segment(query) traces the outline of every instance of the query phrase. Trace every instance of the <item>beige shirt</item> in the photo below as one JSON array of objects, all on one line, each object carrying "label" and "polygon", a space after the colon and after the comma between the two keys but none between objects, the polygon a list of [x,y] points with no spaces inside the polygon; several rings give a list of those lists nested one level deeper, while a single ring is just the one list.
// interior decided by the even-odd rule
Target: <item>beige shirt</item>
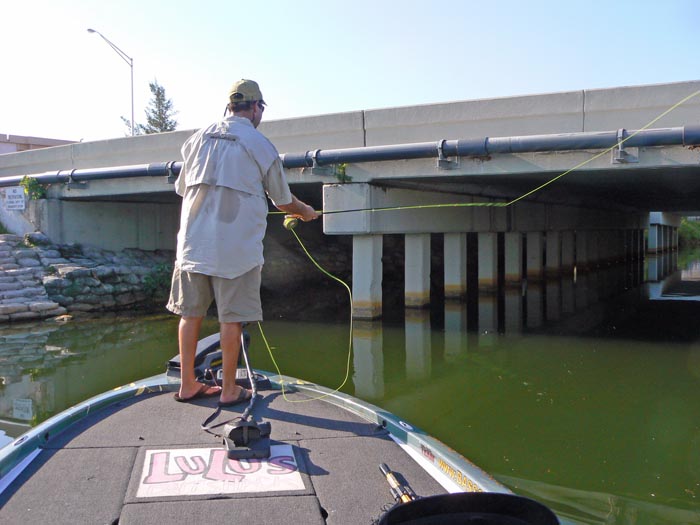
[{"label": "beige shirt", "polygon": [[292,203],[292,197],[277,150],[267,138],[255,129],[249,119],[231,116],[192,135],[182,147],[183,166],[175,185],[176,192],[183,197],[177,248],[177,262],[182,270],[233,279],[263,264],[263,239],[266,229],[268,208],[266,195],[276,204],[283,205]]}]

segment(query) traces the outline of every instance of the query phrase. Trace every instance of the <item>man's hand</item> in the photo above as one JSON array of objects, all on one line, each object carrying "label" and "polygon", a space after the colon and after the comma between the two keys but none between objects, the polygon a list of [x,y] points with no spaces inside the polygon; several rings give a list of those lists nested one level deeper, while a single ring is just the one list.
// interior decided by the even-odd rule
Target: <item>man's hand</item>
[{"label": "man's hand", "polygon": [[317,219],[319,215],[312,207],[306,204],[304,204],[305,209],[303,214],[299,215],[299,217],[302,221],[307,222]]},{"label": "man's hand", "polygon": [[298,218],[305,222],[317,219],[320,215],[312,207],[296,198],[295,196],[292,196],[293,201],[289,204],[276,206],[282,211],[286,213],[291,217]]}]

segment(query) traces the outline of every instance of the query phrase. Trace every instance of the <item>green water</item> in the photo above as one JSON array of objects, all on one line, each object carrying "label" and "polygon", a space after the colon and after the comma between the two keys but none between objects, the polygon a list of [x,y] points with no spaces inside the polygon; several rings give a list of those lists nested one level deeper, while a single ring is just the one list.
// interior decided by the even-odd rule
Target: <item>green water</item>
[{"label": "green water", "polygon": [[[391,321],[354,324],[350,377],[342,390],[388,409],[445,442],[517,492],[538,499],[576,522],[602,524],[657,524],[700,523],[700,301],[678,299],[677,289],[692,289],[695,263],[680,261],[691,269],[662,300],[648,300],[654,291],[630,278],[628,270],[606,272],[498,298],[480,297],[444,309],[395,315]],[[25,427],[106,389],[163,371],[166,360],[176,353],[177,318],[165,315],[78,320],[64,325],[46,322],[0,328],[0,427],[10,435],[20,434]],[[264,330],[282,373],[337,388],[345,376],[350,334],[348,323],[275,319],[264,322]],[[275,370],[256,326],[250,326],[254,367]],[[216,331],[216,323],[207,321],[203,335]]]}]

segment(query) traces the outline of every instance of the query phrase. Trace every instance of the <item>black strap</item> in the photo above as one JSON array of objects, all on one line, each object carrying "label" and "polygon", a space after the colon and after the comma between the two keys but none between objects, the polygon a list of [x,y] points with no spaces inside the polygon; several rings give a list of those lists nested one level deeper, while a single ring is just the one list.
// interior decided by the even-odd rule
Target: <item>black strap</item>
[{"label": "black strap", "polygon": [[212,422],[218,417],[221,412],[221,407],[217,406],[217,407],[202,423],[200,427],[204,431],[213,435],[217,437],[222,437],[221,435],[211,431],[212,429],[217,428],[237,420],[243,420],[242,416],[238,416],[228,419],[228,420],[211,425]]}]

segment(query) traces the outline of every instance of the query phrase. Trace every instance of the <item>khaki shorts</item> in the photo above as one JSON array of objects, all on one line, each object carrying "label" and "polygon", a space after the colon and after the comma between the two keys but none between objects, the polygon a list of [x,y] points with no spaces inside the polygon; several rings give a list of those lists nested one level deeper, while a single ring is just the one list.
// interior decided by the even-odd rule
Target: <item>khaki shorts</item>
[{"label": "khaki shorts", "polygon": [[262,313],[260,294],[261,274],[262,266],[257,267],[238,277],[229,279],[180,270],[176,263],[173,274],[171,290],[169,301],[166,307],[170,311],[183,317],[204,317],[211,305],[212,301],[216,302],[219,321],[223,323],[261,321]]}]

